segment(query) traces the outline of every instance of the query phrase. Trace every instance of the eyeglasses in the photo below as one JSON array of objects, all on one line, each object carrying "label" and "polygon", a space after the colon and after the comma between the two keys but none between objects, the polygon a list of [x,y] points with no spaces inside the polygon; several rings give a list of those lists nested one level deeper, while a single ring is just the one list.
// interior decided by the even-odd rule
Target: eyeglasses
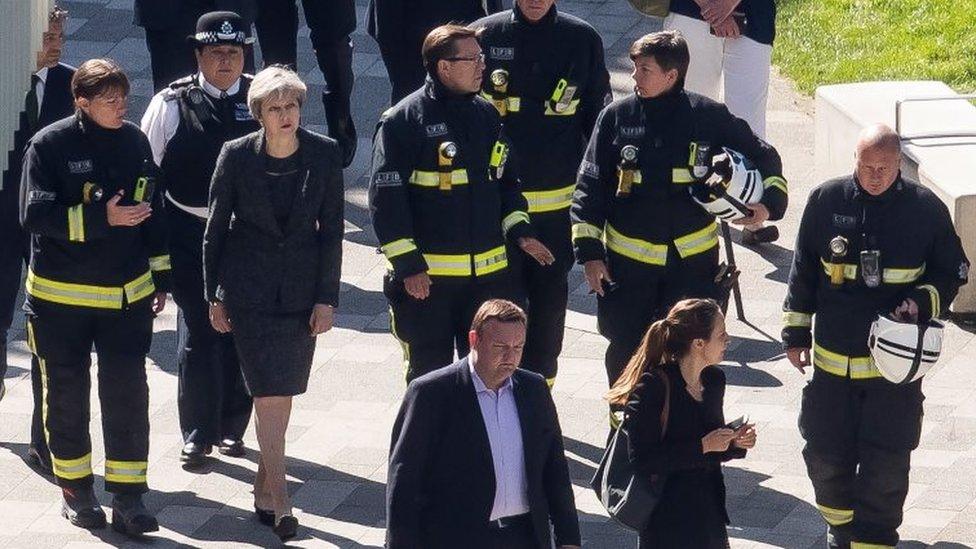
[{"label": "eyeglasses", "polygon": [[454,62],[461,61],[472,62],[485,63],[485,53],[480,53],[475,56],[471,57],[455,57],[445,58],[446,61]]}]

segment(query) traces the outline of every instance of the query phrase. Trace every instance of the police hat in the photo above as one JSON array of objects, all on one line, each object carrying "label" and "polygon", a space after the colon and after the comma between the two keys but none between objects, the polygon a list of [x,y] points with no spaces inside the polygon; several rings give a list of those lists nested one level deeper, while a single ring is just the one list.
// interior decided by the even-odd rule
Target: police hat
[{"label": "police hat", "polygon": [[208,45],[227,44],[242,46],[252,44],[255,40],[248,36],[249,30],[239,14],[229,11],[214,11],[202,15],[197,22],[195,34],[187,37],[189,41],[199,47]]}]

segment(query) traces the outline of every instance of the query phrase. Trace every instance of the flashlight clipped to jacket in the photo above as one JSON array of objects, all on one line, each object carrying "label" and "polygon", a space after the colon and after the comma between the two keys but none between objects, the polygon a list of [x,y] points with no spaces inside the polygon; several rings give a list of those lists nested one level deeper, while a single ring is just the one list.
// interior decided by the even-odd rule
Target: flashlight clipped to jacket
[{"label": "flashlight clipped to jacket", "polygon": [[639,150],[635,145],[626,145],[621,149],[620,154],[621,159],[618,168],[618,186],[616,192],[616,196],[620,197],[629,196],[633,185],[635,181],[639,168],[637,161]]},{"label": "flashlight clipped to jacket", "polygon": [[831,285],[837,287],[843,285],[845,277],[845,268],[843,260],[847,255],[849,247],[849,243],[846,237],[838,235],[831,239],[829,243],[829,247],[831,255],[831,260],[829,266],[829,276]]},{"label": "flashlight clipped to jacket", "polygon": [[438,175],[439,189],[442,191],[450,191],[452,187],[452,180],[453,162],[457,152],[457,147],[455,143],[450,141],[441,143],[438,149]]}]

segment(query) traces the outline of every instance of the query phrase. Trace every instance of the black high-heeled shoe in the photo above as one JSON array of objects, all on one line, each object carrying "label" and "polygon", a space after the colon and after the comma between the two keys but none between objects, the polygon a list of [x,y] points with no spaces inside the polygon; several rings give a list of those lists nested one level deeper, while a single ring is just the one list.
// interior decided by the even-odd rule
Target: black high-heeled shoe
[{"label": "black high-heeled shoe", "polygon": [[298,523],[297,518],[290,514],[286,514],[279,516],[275,516],[275,522],[273,527],[273,531],[282,542],[295,537],[297,533]]},{"label": "black high-heeled shoe", "polygon": [[273,527],[275,523],[275,516],[274,511],[270,510],[262,509],[255,504],[254,507],[255,515],[259,523],[271,527]]}]

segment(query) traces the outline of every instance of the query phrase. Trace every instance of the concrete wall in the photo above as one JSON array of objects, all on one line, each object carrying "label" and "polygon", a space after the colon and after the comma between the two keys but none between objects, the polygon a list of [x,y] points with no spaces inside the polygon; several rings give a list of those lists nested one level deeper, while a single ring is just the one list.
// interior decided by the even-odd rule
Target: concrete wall
[{"label": "concrete wall", "polygon": [[8,157],[7,152],[12,148],[14,135],[23,106],[24,96],[28,89],[31,75],[35,71],[36,53],[41,47],[43,33],[46,26],[51,0],[2,0],[0,14],[0,173],[7,168]]},{"label": "concrete wall", "polygon": [[[902,173],[932,190],[947,205],[970,262],[976,263],[976,109],[966,101],[954,100],[903,104],[902,112]],[[853,171],[855,142],[861,129],[871,124],[881,122],[895,127],[896,102],[900,99],[938,95],[953,96],[956,92],[940,81],[899,81],[833,85],[820,87],[816,93],[815,150],[817,174],[822,179],[848,174]],[[953,310],[960,313],[976,313],[976,283],[972,274],[970,283],[963,287],[953,305]],[[948,137],[938,138],[912,137],[940,133],[969,132],[972,137]]]}]

